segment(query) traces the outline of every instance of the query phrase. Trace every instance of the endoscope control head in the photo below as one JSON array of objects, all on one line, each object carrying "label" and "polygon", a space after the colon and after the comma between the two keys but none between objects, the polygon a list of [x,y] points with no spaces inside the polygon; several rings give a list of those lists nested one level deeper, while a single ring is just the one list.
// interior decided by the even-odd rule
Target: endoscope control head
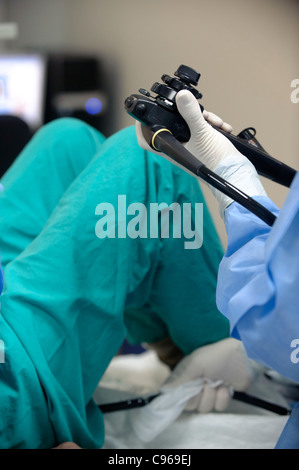
[{"label": "endoscope control head", "polygon": [[144,89],[139,89],[139,94],[131,94],[125,101],[125,109],[130,115],[145,125],[153,129],[157,126],[162,126],[170,130],[177,139],[182,142],[187,142],[190,138],[190,132],[186,123],[177,110],[175,98],[178,92],[182,90],[189,90],[198,100],[202,98],[202,94],[195,88],[201,75],[193,69],[184,65],[180,65],[173,77],[165,74],[161,77],[163,83],[156,82],[152,85],[151,90],[157,96],[151,96],[150,92]]}]

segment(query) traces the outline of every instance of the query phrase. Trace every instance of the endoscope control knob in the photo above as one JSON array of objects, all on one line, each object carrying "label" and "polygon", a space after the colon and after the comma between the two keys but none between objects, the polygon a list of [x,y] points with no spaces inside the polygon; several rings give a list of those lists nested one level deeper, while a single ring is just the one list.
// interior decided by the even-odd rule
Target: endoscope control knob
[{"label": "endoscope control knob", "polygon": [[199,79],[201,75],[195,71],[195,70],[190,67],[184,65],[180,65],[174,75],[178,77],[182,80],[195,86],[197,86]]}]

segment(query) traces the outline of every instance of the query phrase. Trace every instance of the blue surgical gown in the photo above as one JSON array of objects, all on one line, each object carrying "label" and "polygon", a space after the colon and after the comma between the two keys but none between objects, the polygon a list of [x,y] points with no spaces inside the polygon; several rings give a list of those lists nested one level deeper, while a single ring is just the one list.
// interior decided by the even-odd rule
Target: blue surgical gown
[{"label": "blue surgical gown", "polygon": [[228,247],[219,268],[217,292],[217,303],[219,310],[230,320],[231,335],[242,340],[250,357],[279,372],[289,379],[299,382],[299,366],[294,345],[299,336],[298,306],[299,301],[299,173],[297,173],[281,212],[268,197],[255,198],[278,217],[272,228],[235,202],[225,210],[225,221],[228,238]]},{"label": "blue surgical gown", "polygon": [[[225,210],[225,221],[228,237],[228,248],[218,270],[217,304],[221,312],[229,319],[232,336],[242,340],[249,356],[254,359],[279,372],[284,376],[299,383],[299,324],[298,317],[299,295],[299,172],[292,183],[287,199],[281,211],[266,197],[258,197],[257,200],[278,216],[272,228],[268,226],[255,216],[235,202]],[[275,448],[299,449],[299,408],[297,403]]]}]

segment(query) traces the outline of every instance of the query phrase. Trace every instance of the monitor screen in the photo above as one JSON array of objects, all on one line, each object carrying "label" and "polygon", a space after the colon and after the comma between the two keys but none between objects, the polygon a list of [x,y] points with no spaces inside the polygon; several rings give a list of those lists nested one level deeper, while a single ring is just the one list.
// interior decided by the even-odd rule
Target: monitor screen
[{"label": "monitor screen", "polygon": [[45,58],[37,54],[9,54],[5,55],[0,55],[0,115],[14,115],[24,120],[32,130],[35,130],[43,124],[44,113],[45,83]]}]

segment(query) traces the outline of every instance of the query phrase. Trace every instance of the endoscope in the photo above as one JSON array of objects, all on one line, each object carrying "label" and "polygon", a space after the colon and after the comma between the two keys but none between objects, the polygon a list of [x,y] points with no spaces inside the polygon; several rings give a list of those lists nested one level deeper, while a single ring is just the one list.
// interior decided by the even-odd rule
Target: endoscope
[{"label": "endoscope", "polygon": [[[219,176],[202,163],[182,145],[190,139],[190,132],[187,124],[179,113],[175,101],[177,93],[182,90],[189,90],[197,100],[202,100],[202,94],[195,88],[201,75],[190,67],[181,64],[172,77],[165,74],[161,77],[163,83],[155,82],[150,89],[155,95],[144,89],[139,89],[139,94],[133,94],[125,99],[125,109],[131,116],[142,123],[143,135],[150,146],[156,151],[164,153],[212,186],[225,194],[252,212],[269,225],[274,225],[275,215],[255,200]],[[236,148],[252,162],[259,174],[279,184],[289,187],[296,173],[294,169],[269,155],[260,144],[256,138],[256,130],[252,127],[248,127],[236,136],[213,126],[219,132],[229,139]],[[203,105],[199,103],[202,111],[204,110]]]}]

